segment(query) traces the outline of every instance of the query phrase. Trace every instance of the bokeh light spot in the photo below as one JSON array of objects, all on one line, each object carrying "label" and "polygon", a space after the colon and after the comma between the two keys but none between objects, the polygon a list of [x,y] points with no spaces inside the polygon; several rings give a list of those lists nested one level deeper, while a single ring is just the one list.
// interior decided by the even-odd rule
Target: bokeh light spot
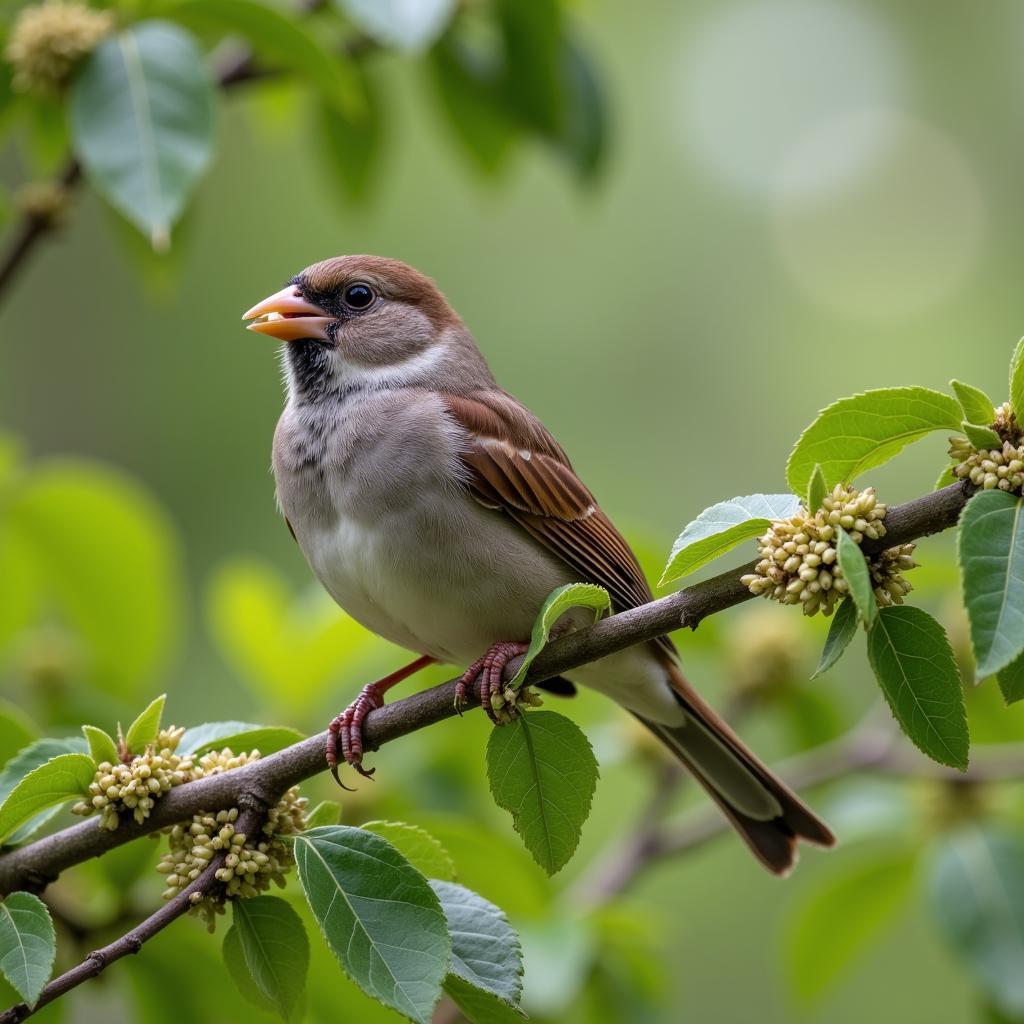
[{"label": "bokeh light spot", "polygon": [[[793,147],[822,126],[859,109],[899,106],[905,94],[903,57],[883,21],[865,10],[817,0],[762,0],[721,9],[698,33],[681,58],[683,114],[680,127],[685,147],[696,150],[716,176],[738,189],[755,195],[771,193]],[[871,163],[887,142],[884,135],[859,134],[846,137],[843,146],[818,163],[806,167],[800,185],[809,192],[828,191],[855,170]]]},{"label": "bokeh light spot", "polygon": [[[855,114],[816,133],[792,154],[777,195],[775,225],[782,256],[793,277],[815,300],[847,316],[871,319],[916,312],[942,300],[960,285],[977,262],[987,228],[986,210],[975,177],[963,154],[949,138],[925,124],[902,114],[877,111]],[[840,192],[809,202],[799,185],[805,166],[827,158],[837,139],[859,134],[886,135],[891,141],[883,160]]]}]

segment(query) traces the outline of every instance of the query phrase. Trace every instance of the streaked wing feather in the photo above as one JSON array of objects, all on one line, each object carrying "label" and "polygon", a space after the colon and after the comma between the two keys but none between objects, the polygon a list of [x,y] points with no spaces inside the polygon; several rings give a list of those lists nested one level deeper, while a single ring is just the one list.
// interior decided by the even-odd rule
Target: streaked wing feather
[{"label": "streaked wing feather", "polygon": [[[645,604],[652,599],[650,588],[632,551],[573,470],[567,456],[539,421],[512,397],[498,390],[463,396],[444,396],[452,417],[468,432],[469,444],[461,456],[469,474],[468,485],[473,496],[484,506],[504,511],[527,532],[570,566],[582,581],[599,584],[609,591],[614,609],[623,610]],[[664,653],[674,655],[674,647],[666,637],[657,642]]]}]

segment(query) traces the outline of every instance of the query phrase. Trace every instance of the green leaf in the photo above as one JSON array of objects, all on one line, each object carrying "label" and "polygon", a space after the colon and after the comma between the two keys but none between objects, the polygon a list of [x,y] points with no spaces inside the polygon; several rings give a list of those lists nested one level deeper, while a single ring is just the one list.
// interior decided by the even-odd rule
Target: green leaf
[{"label": "green leaf", "polygon": [[128,751],[133,754],[142,754],[148,746],[154,743],[160,730],[162,716],[166,700],[166,693],[152,701],[132,723],[125,734],[125,741]]},{"label": "green leaf", "polygon": [[960,403],[964,419],[969,423],[975,425],[989,426],[995,421],[996,415],[994,404],[985,392],[971,385],[953,379],[950,383],[956,396]]},{"label": "green leaf", "polygon": [[550,875],[561,869],[568,861],[577,847],[582,827],[589,813],[598,775],[598,767],[589,741],[574,722],[553,712],[539,711],[519,715],[511,724],[491,731],[486,755],[489,784],[496,803],[512,814],[514,827],[539,865]]},{"label": "green leaf", "polygon": [[805,888],[789,925],[785,949],[787,972],[792,987],[798,998],[808,1002],[819,998],[832,988],[854,961],[873,945],[884,928],[892,924],[912,893],[916,857],[902,847],[878,852],[843,866],[841,871],[813,881],[809,890]]},{"label": "green leaf", "polygon": [[557,0],[533,0],[529,4],[516,0],[498,0],[496,7],[504,50],[505,68],[503,91],[506,105],[523,124],[541,137],[552,139],[557,137],[564,122],[565,100],[563,89],[563,57],[564,49],[561,12]]},{"label": "green leaf", "polygon": [[[22,779],[31,772],[55,757],[68,753],[84,753],[88,746],[80,736],[61,739],[47,738],[35,741],[11,758],[0,773],[0,808]],[[3,845],[15,845],[25,841],[61,810],[58,804],[42,811],[16,830]]]},{"label": "green leaf", "polygon": [[229,974],[241,994],[252,1006],[271,1014],[276,1013],[276,1007],[263,993],[254,980],[246,961],[239,929],[233,924],[225,935],[222,945],[222,955]]},{"label": "green leaf", "polygon": [[1024,699],[1024,655],[1020,655],[1012,662],[997,673],[997,678],[1000,689],[1007,704],[1012,704]]},{"label": "green leaf", "polygon": [[420,53],[430,47],[444,31],[456,8],[456,0],[356,0],[336,0],[337,5],[368,35],[384,46],[411,53]]},{"label": "green leaf", "polygon": [[959,431],[962,418],[959,403],[949,396],[923,387],[905,387],[873,390],[840,400],[824,409],[799,438],[787,464],[787,480],[794,494],[806,494],[815,465],[820,464],[828,487],[851,482],[862,472],[885,463],[907,445],[935,430]]},{"label": "green leaf", "polygon": [[321,100],[315,104],[315,133],[331,183],[341,185],[345,193],[352,199],[359,199],[369,194],[373,185],[377,182],[386,118],[378,93],[362,64],[354,68],[359,76],[366,107],[365,116],[353,118],[338,110],[337,106]]},{"label": "green leaf", "polygon": [[432,880],[431,884],[441,903],[452,943],[452,951],[449,973],[469,984],[513,1006],[519,1002],[522,989],[522,953],[518,937],[510,925],[504,912],[492,903],[463,886],[446,881]]},{"label": "green leaf", "polygon": [[488,175],[496,174],[506,163],[513,150],[519,131],[505,104],[501,86],[501,68],[493,58],[486,54],[479,54],[449,33],[434,47],[429,56],[430,67],[439,105],[449,124],[456,139],[479,170]]},{"label": "green leaf", "polygon": [[1016,347],[1010,365],[1010,405],[1019,423],[1024,423],[1024,338],[1021,338]]},{"label": "green leaf", "polygon": [[13,892],[0,903],[0,971],[29,1007],[34,1007],[52,972],[56,950],[56,937],[49,913],[44,903],[36,896],[26,892]]},{"label": "green leaf", "polygon": [[896,719],[904,731],[920,750],[939,763],[965,770],[968,762],[969,738],[961,679],[948,639],[940,624],[920,608],[909,606],[894,606],[880,610],[877,621],[868,633],[868,655],[874,673]]},{"label": "green leaf", "polygon": [[837,533],[837,561],[849,586],[851,597],[861,618],[869,629],[875,623],[878,613],[878,608],[866,559],[860,547],[843,528],[839,527]]},{"label": "green leaf", "polygon": [[516,690],[521,686],[531,664],[547,643],[553,626],[569,610],[579,607],[590,608],[593,612],[595,622],[611,608],[609,594],[601,587],[593,584],[575,583],[556,588],[546,599],[534,622],[530,643],[519,670],[508,686]]},{"label": "green leaf", "polygon": [[856,633],[858,620],[856,605],[851,597],[846,597],[840,603],[832,619],[819,662],[811,679],[816,678],[830,669],[840,658]]},{"label": "green leaf", "polygon": [[1024,500],[999,490],[978,492],[970,501],[961,515],[958,537],[958,558],[961,570],[964,603],[969,617],[972,643],[979,679],[997,673],[1016,659],[1024,649]]},{"label": "green leaf", "polygon": [[95,774],[95,764],[89,755],[81,753],[64,753],[52,758],[31,771],[18,782],[0,806],[0,843],[8,843],[19,828],[41,811],[84,795]]},{"label": "green leaf", "polygon": [[213,134],[213,91],[201,52],[191,36],[179,27],[163,21],[144,21],[100,43],[87,58],[73,82],[70,98],[70,119],[74,148],[94,185],[119,210],[148,235],[156,249],[167,248],[172,224],[178,219],[211,157]]},{"label": "green leaf", "polygon": [[563,103],[562,124],[554,142],[556,150],[564,156],[571,167],[583,181],[592,180],[601,169],[607,149],[608,137],[608,117],[604,92],[592,62],[574,39],[566,38],[563,42],[562,69],[562,85]]},{"label": "green leaf", "polygon": [[200,756],[214,749],[229,748],[236,752],[256,750],[265,755],[278,751],[304,739],[303,734],[297,730],[282,726],[268,726],[236,721],[223,721],[207,723],[187,729],[179,742],[178,753]]},{"label": "green leaf", "polygon": [[349,60],[334,53],[293,17],[255,0],[183,0],[169,4],[164,10],[168,16],[193,26],[212,26],[231,33],[243,35],[257,53],[296,73],[300,79],[311,82],[326,101],[336,106],[347,116],[357,119],[365,114],[364,104],[359,81]]},{"label": "green leaf", "polygon": [[342,807],[334,801],[324,800],[317,804],[306,816],[306,829],[310,830],[324,826],[332,826],[341,823]]},{"label": "green leaf", "polygon": [[520,917],[539,918],[549,913],[552,899],[552,884],[517,838],[494,828],[493,823],[452,816],[427,815],[422,813],[418,819],[428,831],[440,841],[452,856],[460,882],[485,897],[500,904],[506,912]]},{"label": "green leaf", "polygon": [[974,447],[980,450],[1002,449],[1002,440],[996,431],[987,426],[978,426],[964,421],[961,426],[963,432]]},{"label": "green leaf", "polygon": [[1024,972],[1019,968],[1024,959],[1024,845],[1017,836],[994,828],[967,827],[941,836],[936,840],[929,874],[928,891],[931,910],[942,934],[976,982],[998,1007],[1017,1020],[1024,1012]]},{"label": "green leaf", "polygon": [[444,991],[472,1024],[523,1024],[525,1014],[518,1006],[514,1006],[472,985],[453,974],[449,974],[444,984]]},{"label": "green leaf", "polygon": [[419,1024],[429,1024],[446,972],[452,949],[439,899],[423,876],[385,840],[367,830],[344,826],[313,829],[296,837],[294,845],[298,876],[309,905],[327,940],[349,977],[371,996]]},{"label": "green leaf", "polygon": [[372,821],[363,824],[362,827],[382,837],[398,850],[411,864],[427,878],[432,880],[453,881],[456,876],[454,863],[442,844],[425,830],[417,826],[402,823],[382,821]]},{"label": "green leaf", "polygon": [[115,472],[84,461],[49,460],[32,471],[7,508],[11,526],[25,541],[47,595],[78,633],[86,647],[88,681],[108,693],[128,700],[163,665],[176,638],[181,590],[179,555],[172,527],[158,504],[131,480]]},{"label": "green leaf", "polygon": [[112,765],[119,763],[119,755],[115,741],[107,732],[100,728],[90,725],[82,725],[82,731],[88,743],[90,755],[97,765],[106,762]]},{"label": "green leaf", "polygon": [[753,494],[717,503],[704,511],[684,528],[674,544],[658,586],[663,586],[685,576],[732,549],[742,542],[766,532],[772,521],[786,519],[796,514],[800,506],[800,499],[791,494]]},{"label": "green leaf", "polygon": [[269,1000],[278,1014],[286,1021],[293,1019],[300,1006],[306,985],[310,956],[309,944],[303,924],[295,910],[284,900],[270,895],[233,901],[233,921],[240,940],[245,963],[252,978],[260,992]]},{"label": "green leaf", "polygon": [[829,493],[820,464],[815,464],[808,486],[808,494],[807,507],[812,513],[822,507],[825,498]]}]

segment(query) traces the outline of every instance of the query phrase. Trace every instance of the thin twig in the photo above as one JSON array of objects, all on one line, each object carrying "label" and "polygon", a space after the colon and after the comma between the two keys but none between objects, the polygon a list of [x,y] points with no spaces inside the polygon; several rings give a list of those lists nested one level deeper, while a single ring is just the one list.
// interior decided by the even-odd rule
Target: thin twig
[{"label": "thin twig", "polygon": [[[26,213],[11,230],[8,243],[0,257],[0,298],[4,294],[39,242],[58,227],[52,219]],[[215,79],[220,88],[227,90],[280,75],[280,69],[268,67],[258,63],[252,51],[246,46],[229,46],[214,57]],[[352,36],[342,47],[341,58],[358,59],[375,50],[378,44],[370,37],[360,33]],[[57,180],[63,190],[70,193],[82,180],[82,170],[78,160],[72,155],[68,159],[63,171]],[[309,13],[321,5],[317,2],[299,5],[303,13]]]},{"label": "thin twig", "polygon": [[[215,876],[229,851],[225,849],[215,854],[204,871],[188,886],[135,927],[106,946],[91,952],[79,963],[47,984],[33,1008],[21,1002],[0,1014],[0,1024],[17,1024],[31,1016],[42,1007],[103,972],[109,965],[128,955],[138,953],[146,942],[188,911],[193,905],[193,896],[208,897],[223,884]],[[267,807],[254,805],[241,812],[236,824],[237,831],[248,836],[257,836]]]},{"label": "thin twig", "polygon": [[[969,770],[965,772],[935,764],[910,748],[889,721],[884,721],[874,712],[845,736],[795,757],[779,765],[776,772],[793,789],[803,792],[862,772],[906,779],[932,779],[961,784],[991,783],[1016,780],[1024,776],[1024,744],[1010,744],[976,754]],[[706,807],[687,814],[682,821],[674,824],[658,821],[646,823],[643,845],[627,846],[596,866],[576,883],[571,894],[579,905],[589,907],[601,906],[631,887],[652,865],[703,846],[731,830],[725,816]]]},{"label": "thin twig", "polygon": [[[0,895],[19,889],[39,892],[64,869],[150,832],[172,825],[202,810],[236,807],[242,795],[280,792],[325,769],[326,731],[241,768],[174,788],[162,798],[142,826],[128,821],[112,832],[100,829],[89,820],[0,855]],[[752,596],[739,580],[748,567],[720,575],[643,606],[620,613],[550,643],[531,665],[527,682],[539,682],[679,628],[683,624],[694,627],[706,616],[746,601]],[[453,717],[456,678],[369,713],[364,724],[365,747],[370,751],[402,736]],[[953,525],[970,492],[957,484],[890,509],[886,522],[892,524],[885,540],[898,545]],[[522,660],[514,658],[506,668],[505,679],[511,679]]]}]

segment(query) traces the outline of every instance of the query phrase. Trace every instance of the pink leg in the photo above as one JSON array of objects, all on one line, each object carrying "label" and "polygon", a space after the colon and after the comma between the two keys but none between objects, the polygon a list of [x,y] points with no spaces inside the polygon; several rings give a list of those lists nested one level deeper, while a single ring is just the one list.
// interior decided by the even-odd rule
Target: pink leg
[{"label": "pink leg", "polygon": [[493,645],[483,657],[472,664],[463,674],[457,686],[456,699],[456,707],[460,709],[465,703],[467,688],[477,681],[480,703],[485,712],[494,724],[500,724],[491,703],[491,697],[502,690],[503,683],[502,676],[505,666],[514,658],[525,653],[528,648],[527,644],[517,642],[503,641]]},{"label": "pink leg", "polygon": [[435,661],[431,656],[422,656],[411,663],[380,679],[363,687],[356,700],[331,721],[329,726],[326,759],[335,781],[344,788],[338,773],[339,764],[338,753],[340,748],[342,759],[364,777],[371,777],[375,769],[366,770],[362,766],[363,747],[362,726],[364,719],[369,712],[383,706],[385,693],[394,686]]}]

